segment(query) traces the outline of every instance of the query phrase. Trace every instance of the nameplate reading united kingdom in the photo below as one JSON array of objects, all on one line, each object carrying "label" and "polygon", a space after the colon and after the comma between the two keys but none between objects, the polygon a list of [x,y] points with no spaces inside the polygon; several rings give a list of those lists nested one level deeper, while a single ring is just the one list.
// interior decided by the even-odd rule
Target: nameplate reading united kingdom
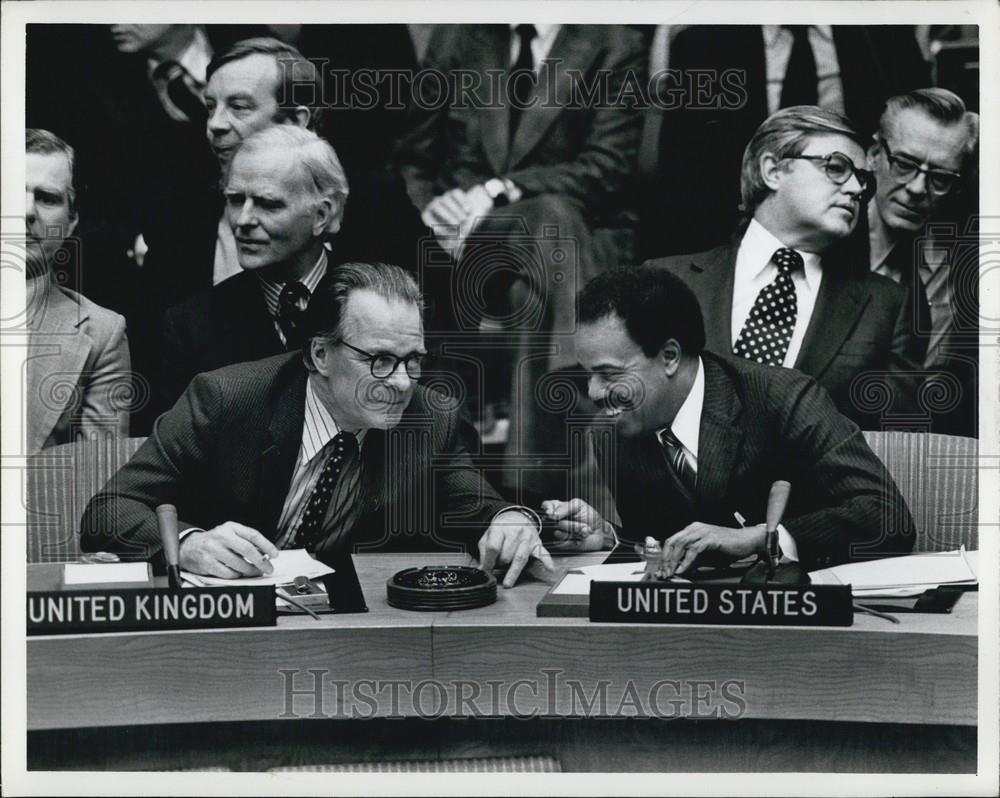
[{"label": "nameplate reading united kingdom", "polygon": [[119,589],[28,592],[27,598],[27,634],[42,635],[211,628],[228,628],[258,626],[275,626],[276,620],[274,586],[234,586],[176,590],[158,589]]},{"label": "nameplate reading united kingdom", "polygon": [[590,590],[589,615],[590,621],[684,624],[811,626],[850,626],[854,621],[850,586],[788,586],[778,585],[748,586],[732,584],[674,584],[667,582],[601,582],[593,581]]}]

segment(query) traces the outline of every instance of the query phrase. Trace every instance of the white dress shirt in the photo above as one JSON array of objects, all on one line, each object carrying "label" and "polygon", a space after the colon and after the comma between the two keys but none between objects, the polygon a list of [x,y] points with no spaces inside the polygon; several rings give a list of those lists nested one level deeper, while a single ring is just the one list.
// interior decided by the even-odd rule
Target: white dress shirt
[{"label": "white dress shirt", "polygon": [[[538,73],[541,62],[548,56],[550,51],[561,26],[557,24],[544,24],[534,23],[537,34],[531,41],[531,47],[534,70]],[[516,63],[520,53],[520,37],[516,31],[517,24],[510,24],[510,65]]]},{"label": "white dress shirt", "polygon": [[[819,106],[840,113],[845,113],[843,90],[837,53],[831,25],[809,25],[808,36],[813,52],[817,70],[817,94]],[[779,109],[783,85],[794,42],[794,35],[782,25],[762,25],[765,48],[767,87],[768,113],[772,114]]]},{"label": "white dress shirt", "polygon": [[[693,385],[670,426],[670,430],[680,443],[686,460],[697,475],[698,468],[699,434],[705,394],[705,382],[703,362],[699,357],[698,371]],[[798,561],[797,547],[793,537],[783,525],[778,525],[779,543],[782,550],[783,561]]]},{"label": "white dress shirt", "polygon": [[[752,309],[759,292],[778,276],[778,267],[770,261],[776,250],[786,246],[755,219],[750,222],[739,247],[735,265],[731,325],[731,347],[735,345]],[[821,258],[818,254],[796,250],[803,258],[804,268],[793,272],[791,277],[796,293],[796,321],[783,364],[786,367],[793,367],[801,347],[815,304],[822,280]]]}]

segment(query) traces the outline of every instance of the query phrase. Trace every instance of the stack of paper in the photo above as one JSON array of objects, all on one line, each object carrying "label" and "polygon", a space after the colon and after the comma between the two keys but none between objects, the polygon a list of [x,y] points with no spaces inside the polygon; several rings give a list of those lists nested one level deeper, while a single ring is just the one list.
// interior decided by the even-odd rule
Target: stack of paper
[{"label": "stack of paper", "polygon": [[259,577],[243,577],[231,579],[182,573],[184,577],[195,584],[216,585],[264,586],[294,582],[295,578],[301,576],[312,579],[332,573],[334,569],[316,560],[304,549],[288,549],[280,551],[277,557],[270,559],[275,571],[271,574]]},{"label": "stack of paper", "polygon": [[150,583],[150,573],[148,564],[144,562],[125,562],[121,563],[65,563],[63,583],[66,586],[95,586],[103,584],[134,584],[138,586]]},{"label": "stack of paper", "polygon": [[[569,570],[562,580],[552,591],[551,595],[589,595],[591,581],[604,581],[637,582],[642,580],[645,573],[645,562],[632,562],[628,563],[605,564],[581,567]],[[678,583],[689,581],[677,578]]]},{"label": "stack of paper", "polygon": [[889,597],[914,596],[944,584],[973,584],[977,582],[977,552],[966,552],[963,548],[954,552],[931,553],[889,558],[859,563],[848,564],[811,572],[810,577],[814,585],[851,585],[854,597]]}]

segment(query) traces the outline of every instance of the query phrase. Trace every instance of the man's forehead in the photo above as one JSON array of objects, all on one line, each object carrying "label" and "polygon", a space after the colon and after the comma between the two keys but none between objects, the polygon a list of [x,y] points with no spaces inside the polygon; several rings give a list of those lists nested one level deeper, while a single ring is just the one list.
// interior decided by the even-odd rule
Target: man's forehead
[{"label": "man's forehead", "polygon": [[890,145],[895,153],[905,154],[944,168],[948,168],[958,171],[961,167],[967,139],[969,135],[968,129],[963,123],[946,124],[935,119],[917,109],[905,109],[894,117],[889,125],[891,136]]},{"label": "man's forehead", "polygon": [[349,295],[344,309],[343,326],[345,335],[359,341],[363,339],[377,344],[392,345],[418,346],[422,344],[423,330],[419,309],[416,305],[397,299],[388,300],[374,291],[364,290],[356,290]]},{"label": "man's forehead", "polygon": [[26,158],[26,179],[39,185],[45,184],[46,186],[59,191],[64,191],[69,188],[71,180],[69,161],[65,153],[55,152],[51,153],[27,153]]},{"label": "man's forehead", "polygon": [[279,81],[280,73],[278,62],[272,55],[264,53],[253,53],[242,58],[224,64],[213,73],[206,88],[207,93],[216,94],[223,85],[227,93],[256,93],[262,88],[273,94]]},{"label": "man's forehead", "polygon": [[227,188],[250,184],[261,187],[284,188],[300,188],[304,177],[304,169],[299,160],[288,151],[282,148],[273,147],[267,148],[238,151],[234,160],[228,177]]},{"label": "man's forehead", "polygon": [[624,365],[632,361],[640,349],[628,333],[623,320],[616,315],[608,315],[594,321],[580,324],[575,337],[577,354],[583,364],[588,367]]},{"label": "man's forehead", "polygon": [[846,135],[832,133],[811,136],[807,139],[803,154],[824,156],[836,151],[841,152],[859,163],[864,161],[864,151],[862,146]]}]

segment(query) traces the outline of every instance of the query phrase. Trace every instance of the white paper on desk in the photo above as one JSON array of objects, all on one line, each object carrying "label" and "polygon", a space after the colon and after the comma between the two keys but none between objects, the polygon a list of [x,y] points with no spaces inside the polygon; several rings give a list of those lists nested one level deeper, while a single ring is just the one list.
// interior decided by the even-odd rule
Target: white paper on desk
[{"label": "white paper on desk", "polygon": [[147,583],[149,579],[149,565],[145,562],[129,562],[125,563],[65,563],[63,581],[64,585],[80,585],[118,583]]},{"label": "white paper on desk", "polygon": [[918,595],[924,591],[945,584],[961,584],[974,583],[978,580],[971,564],[977,561],[976,552],[969,553],[960,550],[951,552],[931,553],[888,558],[860,563],[847,564],[811,572],[810,577],[814,585],[851,585],[854,597],[894,596],[898,597]]},{"label": "white paper on desk", "polygon": [[571,569],[553,590],[551,595],[589,595],[591,581],[641,581],[644,575],[644,563],[639,562],[619,563],[607,565],[595,565]]},{"label": "white paper on desk", "polygon": [[[278,555],[270,560],[275,570],[272,574],[259,577],[245,577],[230,579],[201,575],[194,576],[192,581],[200,581],[209,585],[226,585],[257,586],[276,585],[295,581],[296,577],[302,576],[311,579],[333,573],[334,569],[316,560],[304,549],[286,549],[280,551]],[[185,572],[184,576],[191,576]]]}]

